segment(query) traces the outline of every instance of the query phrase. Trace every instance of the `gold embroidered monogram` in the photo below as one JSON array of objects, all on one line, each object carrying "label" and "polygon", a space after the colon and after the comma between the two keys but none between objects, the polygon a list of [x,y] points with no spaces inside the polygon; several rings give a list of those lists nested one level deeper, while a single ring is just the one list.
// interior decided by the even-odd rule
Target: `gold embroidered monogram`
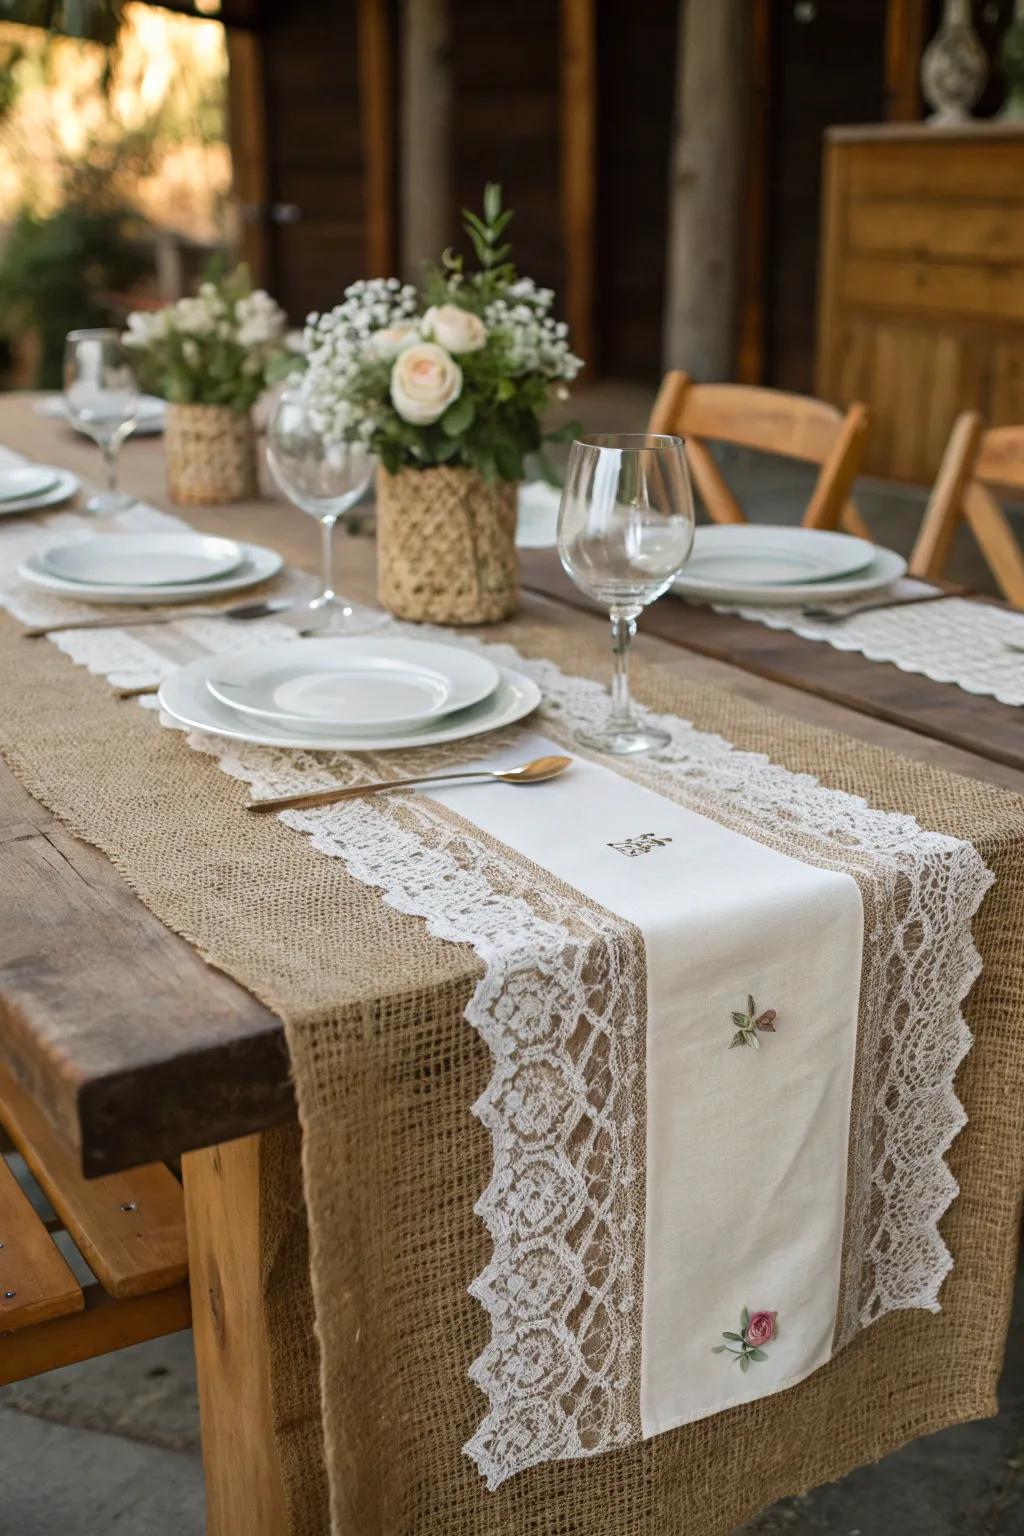
[{"label": "gold embroidered monogram", "polygon": [[647,833],[619,842],[611,842],[606,845],[628,857],[637,857],[650,852],[659,847],[664,847],[673,841],[671,837],[660,838],[652,833]]}]

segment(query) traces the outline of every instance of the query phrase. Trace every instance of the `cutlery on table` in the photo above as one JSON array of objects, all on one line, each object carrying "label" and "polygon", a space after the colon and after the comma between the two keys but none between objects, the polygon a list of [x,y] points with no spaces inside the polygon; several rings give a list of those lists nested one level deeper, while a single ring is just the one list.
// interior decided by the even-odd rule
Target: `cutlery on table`
[{"label": "cutlery on table", "polygon": [[952,590],[905,597],[866,602],[844,610],[840,610],[819,606],[808,606],[801,609],[802,616],[822,623],[841,623],[849,619],[869,612],[931,602],[957,596],[962,596],[967,589],[959,587]]},{"label": "cutlery on table", "polygon": [[238,622],[246,622],[280,614],[303,606],[294,599],[279,598],[240,604],[224,608],[191,609],[183,605],[170,613],[130,614],[123,618],[108,618],[61,622],[57,624],[28,628],[21,632],[23,638],[33,639],[67,631],[109,629],[115,629],[172,623],[183,619],[214,618]]},{"label": "cutlery on table", "polygon": [[557,777],[570,767],[572,759],[566,756],[543,756],[512,768],[503,770],[471,769],[455,772],[425,775],[346,786],[340,786],[278,798],[253,801],[246,808],[254,812],[266,812],[294,808],[309,808],[367,795],[424,784],[474,779],[522,785],[542,782]]}]

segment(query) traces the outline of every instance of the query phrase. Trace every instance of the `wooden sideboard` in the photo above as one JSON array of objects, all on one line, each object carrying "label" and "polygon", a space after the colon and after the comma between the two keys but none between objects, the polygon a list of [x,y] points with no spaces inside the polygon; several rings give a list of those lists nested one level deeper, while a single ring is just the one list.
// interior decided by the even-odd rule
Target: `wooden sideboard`
[{"label": "wooden sideboard", "polygon": [[914,124],[830,129],[826,135],[817,364],[817,393],[841,405],[857,398],[869,403],[874,421],[864,471],[925,484],[933,480],[953,419],[963,408],[979,408],[990,426],[1024,422],[1024,125],[979,123],[940,129]]}]

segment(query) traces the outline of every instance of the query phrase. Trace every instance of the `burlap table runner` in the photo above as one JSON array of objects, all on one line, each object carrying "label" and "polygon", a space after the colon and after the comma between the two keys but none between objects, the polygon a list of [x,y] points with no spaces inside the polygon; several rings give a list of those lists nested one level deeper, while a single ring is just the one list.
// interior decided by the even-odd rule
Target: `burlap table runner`
[{"label": "burlap table runner", "polygon": [[[88,676],[50,646],[17,644],[9,619],[0,621],[0,750],[22,782],[78,833],[108,853],[150,909],[283,1016],[300,1092],[307,1179],[316,1178],[317,1229],[305,1231],[297,1130],[264,1138],[264,1260],[279,1448],[296,1533],[328,1531],[325,1449],[336,1492],[336,1530],[347,1536],[448,1536],[680,1536],[680,1532],[723,1533],[773,1499],[835,1477],[918,1434],[993,1412],[1015,1261],[1024,1138],[1024,945],[1024,800],[765,710],[719,689],[690,685],[662,666],[637,666],[638,697],[785,765],[974,844],[997,879],[973,927],[984,968],[965,1009],[976,1040],[956,1083],[970,1122],[948,1157],[962,1190],[942,1225],[956,1264],[943,1289],[943,1312],[890,1315],[799,1387],[591,1461],[547,1464],[519,1475],[490,1495],[461,1449],[480,1419],[481,1398],[465,1371],[486,1342],[487,1318],[465,1288],[486,1261],[489,1239],[473,1207],[490,1174],[491,1145],[469,1110],[490,1076],[486,1049],[461,1017],[480,970],[468,948],[431,939],[421,922],[401,916],[281,824],[241,817],[244,790],[143,711],[116,703],[103,680]],[[603,676],[607,649],[602,627],[528,616],[500,630],[526,655],[551,655],[565,671]],[[324,1448],[306,1241],[334,1256],[336,1283],[317,1320],[333,1369],[322,1383],[336,1430]]]}]

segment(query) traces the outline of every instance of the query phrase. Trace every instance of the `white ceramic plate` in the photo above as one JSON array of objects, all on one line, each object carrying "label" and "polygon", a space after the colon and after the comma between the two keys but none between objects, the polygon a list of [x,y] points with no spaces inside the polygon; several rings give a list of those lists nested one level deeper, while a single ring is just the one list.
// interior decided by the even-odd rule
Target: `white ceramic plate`
[{"label": "white ceramic plate", "polygon": [[49,573],[70,582],[119,587],[159,586],[204,583],[237,569],[244,559],[240,546],[232,540],[198,534],[149,533],[143,534],[103,533],[84,541],[52,546],[40,553],[39,560]]},{"label": "white ceramic plate", "polygon": [[[139,396],[136,423],[131,434],[136,436],[157,434],[165,430],[166,402],[158,397],[143,394]],[[58,394],[46,397],[36,403],[34,408],[37,414],[46,418],[67,421],[67,413],[65,403],[62,396]]]},{"label": "white ceramic plate", "polygon": [[206,598],[243,589],[265,581],[277,574],[283,563],[281,556],[268,548],[238,541],[244,559],[236,569],[212,580],[168,586],[118,586],[72,582],[51,574],[35,555],[19,566],[19,577],[30,584],[60,596],[87,603],[92,602],[118,606],[170,605],[196,598]]},{"label": "white ceramic plate", "polygon": [[45,466],[30,464],[24,464],[0,470],[0,503],[36,498],[40,495],[53,490],[58,482],[58,472]]},{"label": "white ceramic plate", "polygon": [[208,685],[213,696],[231,709],[283,728],[363,734],[379,734],[418,728],[482,701],[498,687],[499,671],[489,661],[457,646],[413,639],[363,637],[302,639],[260,646],[226,658]]},{"label": "white ceramic plate", "polygon": [[55,479],[51,488],[34,496],[0,502],[0,516],[43,509],[64,502],[76,493],[80,483],[78,477],[69,471],[62,470],[52,466],[37,466],[42,469],[46,469]]},{"label": "white ceramic plate", "polygon": [[906,573],[907,563],[901,556],[890,550],[875,548],[873,560],[863,570],[833,580],[775,585],[712,584],[701,582],[689,583],[685,572],[675,580],[671,590],[681,596],[701,601],[762,606],[798,606],[810,603],[827,602],[883,589],[901,578]]},{"label": "white ceramic plate", "polygon": [[829,580],[865,569],[875,556],[875,547],[868,541],[845,534],[821,530],[748,524],[703,526],[696,530],[693,551],[682,574],[690,587],[703,582],[717,588],[726,585],[760,586]]},{"label": "white ceramic plate", "polygon": [[337,734],[333,736],[275,728],[270,722],[248,721],[213,697],[208,688],[209,679],[224,665],[224,657],[214,655],[201,658],[178,670],[162,682],[158,696],[160,707],[180,725],[230,739],[265,745],[311,750],[374,751],[433,745],[469,738],[513,724],[533,711],[541,701],[541,691],[532,680],[506,669],[499,669],[499,683],[493,694],[478,704],[417,731],[373,737]]}]

